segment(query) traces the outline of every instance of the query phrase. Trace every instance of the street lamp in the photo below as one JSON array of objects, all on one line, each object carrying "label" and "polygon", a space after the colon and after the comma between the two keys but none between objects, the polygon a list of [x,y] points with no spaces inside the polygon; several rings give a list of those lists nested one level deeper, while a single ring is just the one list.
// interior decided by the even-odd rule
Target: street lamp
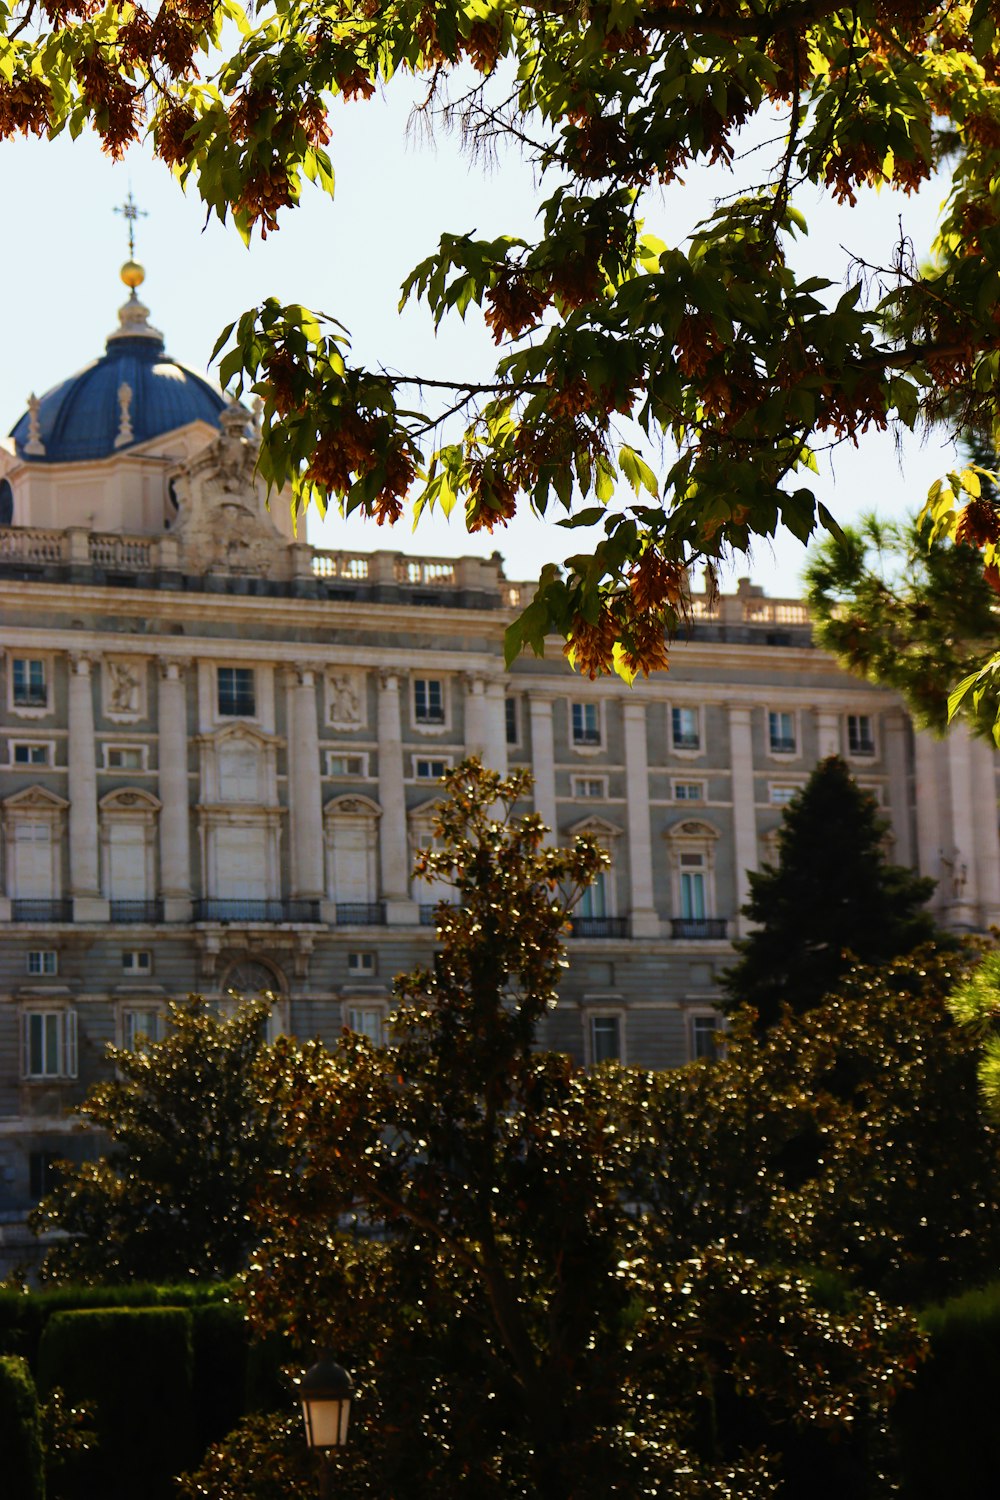
[{"label": "street lamp", "polygon": [[319,1455],[321,1463],[321,1494],[325,1500],[329,1493],[331,1450],[346,1443],[353,1384],[350,1375],[327,1353],[306,1372],[299,1387],[308,1446]]}]

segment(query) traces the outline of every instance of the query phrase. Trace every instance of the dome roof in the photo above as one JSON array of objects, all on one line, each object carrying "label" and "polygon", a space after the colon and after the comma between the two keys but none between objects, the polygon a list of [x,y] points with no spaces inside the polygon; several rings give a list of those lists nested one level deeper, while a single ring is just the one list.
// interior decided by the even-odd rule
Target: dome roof
[{"label": "dome roof", "polygon": [[147,323],[148,311],[133,293],[120,312],[120,327],[108,337],[105,354],[37,399],[33,397],[11,434],[19,457],[38,462],[66,462],[101,459],[200,419],[215,425],[228,401],[206,378],[166,356],[163,335]]}]

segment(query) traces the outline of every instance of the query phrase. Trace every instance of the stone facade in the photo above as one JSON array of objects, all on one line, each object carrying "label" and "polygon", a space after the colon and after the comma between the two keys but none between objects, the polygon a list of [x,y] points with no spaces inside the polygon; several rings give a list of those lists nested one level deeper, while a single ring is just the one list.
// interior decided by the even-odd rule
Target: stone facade
[{"label": "stone facade", "polygon": [[200,420],[88,463],[51,463],[10,441],[0,448],[0,477],[13,501],[0,535],[0,1226],[10,1241],[55,1158],[90,1150],[72,1107],[106,1068],[105,1045],[155,1031],[165,1002],[195,989],[225,1004],[230,988],[275,990],[274,1027],[332,1042],[344,1023],[378,1034],[396,973],[429,959],[435,891],[410,879],[443,768],[473,751],[497,769],[525,765],[535,773],[534,804],[559,841],[590,828],[613,854],[613,870],[581,908],[568,941],[570,969],[543,1041],[584,1064],[613,1054],[650,1067],[672,1066],[712,1049],[718,974],[728,964],[750,871],[769,856],[783,805],[822,755],[844,753],[889,818],[895,858],[938,878],[938,917],[954,927],[981,929],[1000,919],[999,857],[993,756],[961,733],[941,744],[916,734],[894,695],[848,677],[814,645],[802,605],[767,599],[746,583],[718,602],[694,594],[690,635],[673,649],[671,671],[633,686],[575,677],[557,648],[503,670],[503,630],[531,593],[505,578],[499,559],[420,560],[385,551],[363,556],[314,549],[290,533],[278,497],[268,510],[253,472],[255,434],[245,411],[225,409],[219,430]]}]

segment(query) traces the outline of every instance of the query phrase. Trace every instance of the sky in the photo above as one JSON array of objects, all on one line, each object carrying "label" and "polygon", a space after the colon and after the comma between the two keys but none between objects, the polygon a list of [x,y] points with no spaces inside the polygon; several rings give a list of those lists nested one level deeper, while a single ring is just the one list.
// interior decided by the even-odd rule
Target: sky
[{"label": "sky", "polygon": [[[166,168],[140,145],[115,165],[91,138],[0,142],[2,313],[0,320],[0,429],[10,431],[32,391],[40,394],[101,353],[126,293],[117,276],[128,249],[124,221],[114,210],[131,190],[145,215],[137,224],[137,255],[148,271],[141,294],[173,357],[203,372],[223,326],[269,295],[334,315],[351,330],[355,360],[428,376],[483,378],[497,354],[477,309],[434,330],[429,313],[420,305],[397,311],[400,284],[411,267],[434,249],[441,231],[532,235],[539,194],[530,166],[512,153],[491,170],[465,156],[456,137],[413,114],[420,87],[400,77],[383,97],[335,107],[330,151],[337,179],[333,200],[306,183],[300,207],[285,215],[280,230],[247,249],[231,225],[209,222],[193,185],[185,193]],[[364,551],[385,548],[423,556],[502,553],[508,578],[532,579],[543,564],[583,550],[583,535],[526,514],[492,535],[468,536],[459,517],[423,516],[415,532],[407,519],[391,531],[356,517],[346,522],[332,513],[324,523],[312,516],[307,533],[314,546]],[[795,199],[811,226],[797,253],[797,268],[842,282],[850,254],[885,265],[902,224],[919,257],[928,253],[945,185],[935,180],[914,197],[867,192],[853,211],[816,196]],[[870,508],[900,516],[918,509],[931,482],[953,464],[954,453],[943,438],[896,440],[890,431],[823,457],[815,492],[841,523]],[[737,182],[719,167],[689,173],[684,183],[652,196],[645,206],[647,229],[676,245]],[[745,574],[776,597],[797,596],[804,555],[802,544],[786,533],[736,561],[722,581],[727,588]],[[738,170],[752,171],[758,156],[752,152]]]}]

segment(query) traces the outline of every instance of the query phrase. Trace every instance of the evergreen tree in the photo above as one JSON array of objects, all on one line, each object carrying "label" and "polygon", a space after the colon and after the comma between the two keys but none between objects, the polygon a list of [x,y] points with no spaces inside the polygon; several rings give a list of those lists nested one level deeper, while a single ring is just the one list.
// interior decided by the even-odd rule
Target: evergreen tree
[{"label": "evergreen tree", "polygon": [[806,786],[787,808],[779,834],[779,864],[750,874],[751,898],[742,912],[758,926],[735,946],[741,958],[724,976],[728,1010],[752,1005],[762,1030],[776,1023],[785,1004],[798,1014],[813,1007],[836,986],[855,958],[872,965],[889,961],[912,950],[935,935],[933,919],[923,908],[934,888],[934,881],[888,862],[881,842],[887,825],[879,818],[874,800],[856,784],[843,760],[832,756],[818,765]]}]

